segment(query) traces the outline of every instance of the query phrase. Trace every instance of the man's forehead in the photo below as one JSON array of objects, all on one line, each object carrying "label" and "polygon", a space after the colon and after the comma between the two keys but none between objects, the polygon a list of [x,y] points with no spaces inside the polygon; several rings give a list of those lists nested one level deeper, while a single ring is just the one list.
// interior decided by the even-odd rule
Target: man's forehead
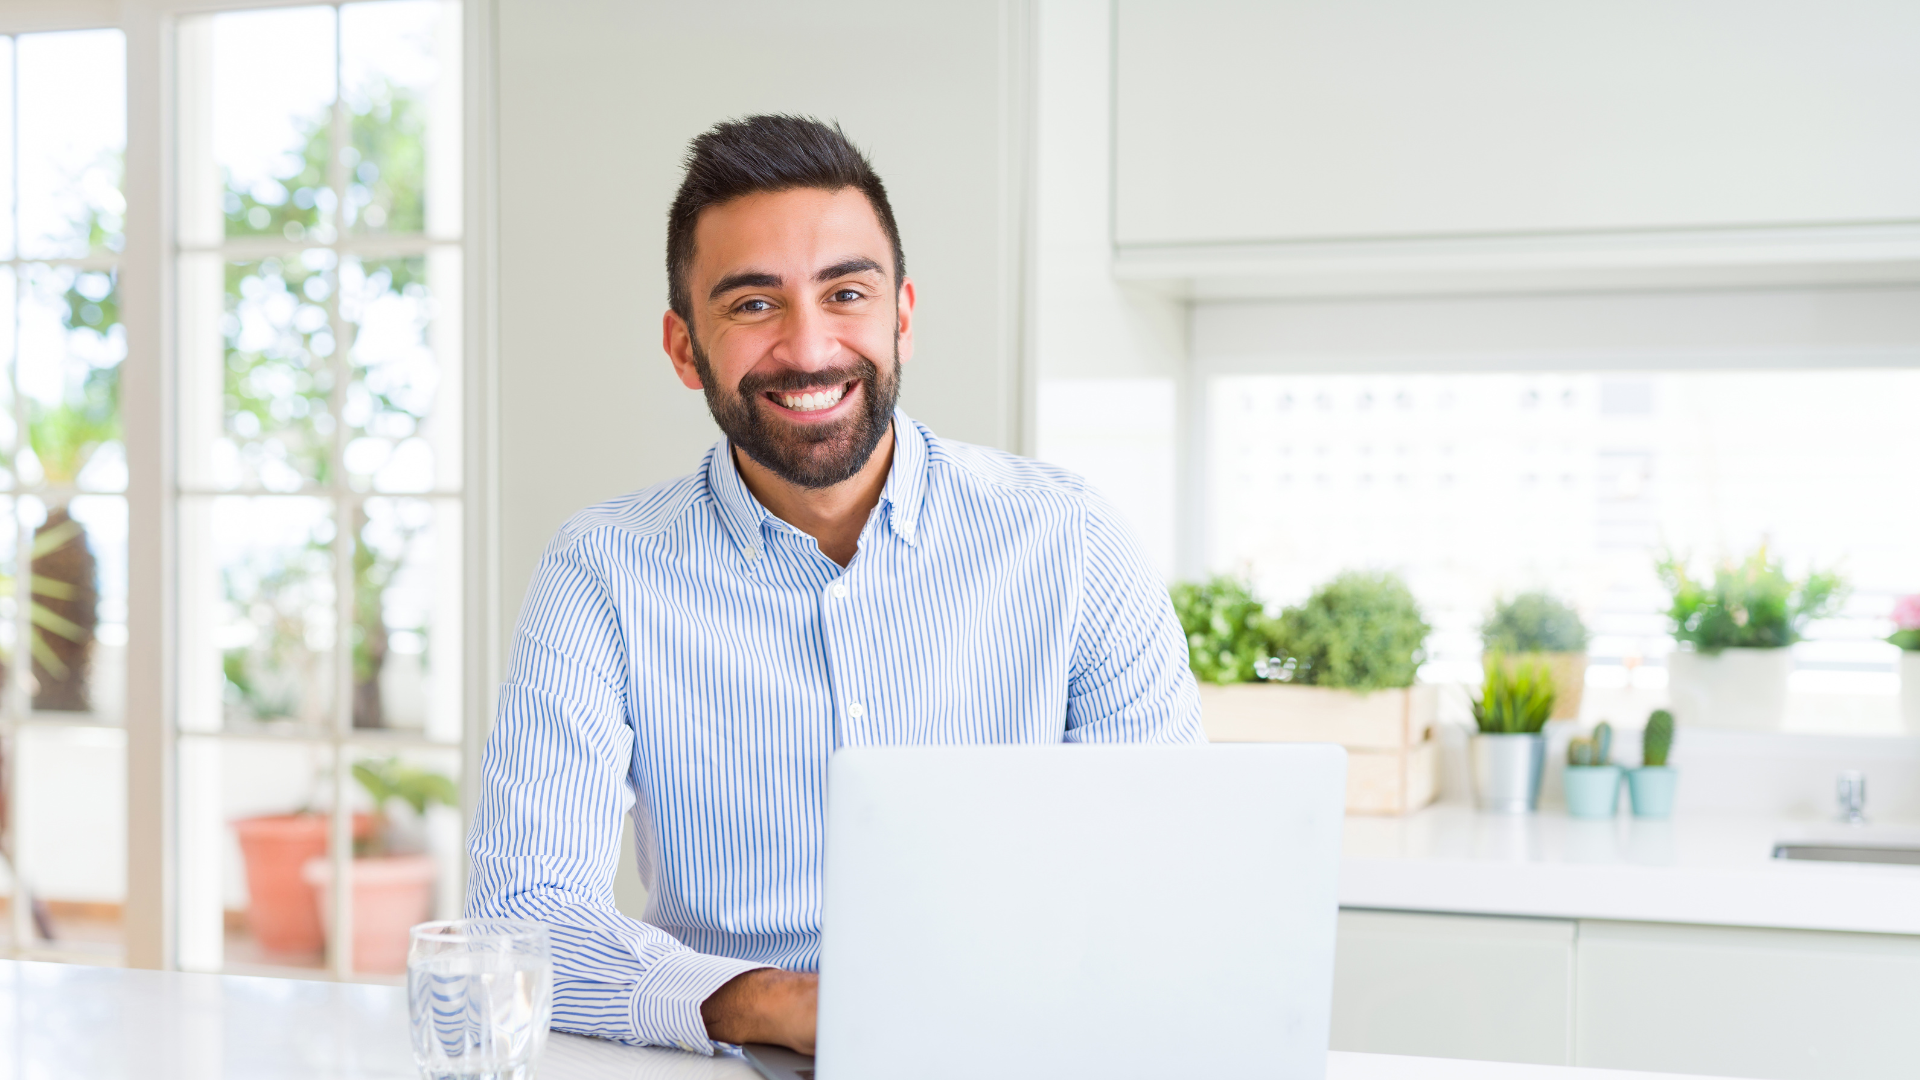
[{"label": "man's forehead", "polygon": [[808,272],[861,255],[888,269],[892,263],[892,248],[872,204],[858,188],[848,187],[834,191],[812,188],[752,193],[704,209],[696,220],[694,232],[694,276],[712,279],[748,267],[767,269],[797,267]]}]

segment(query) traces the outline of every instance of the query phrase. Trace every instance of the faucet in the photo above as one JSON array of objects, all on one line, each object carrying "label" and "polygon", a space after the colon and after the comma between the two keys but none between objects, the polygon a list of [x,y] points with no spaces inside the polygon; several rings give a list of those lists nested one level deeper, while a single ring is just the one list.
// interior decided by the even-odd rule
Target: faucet
[{"label": "faucet", "polygon": [[1836,780],[1836,792],[1840,814],[1840,820],[1849,825],[1864,825],[1867,820],[1864,813],[1866,798],[1866,779],[1862,771],[1848,770],[1838,773]]}]

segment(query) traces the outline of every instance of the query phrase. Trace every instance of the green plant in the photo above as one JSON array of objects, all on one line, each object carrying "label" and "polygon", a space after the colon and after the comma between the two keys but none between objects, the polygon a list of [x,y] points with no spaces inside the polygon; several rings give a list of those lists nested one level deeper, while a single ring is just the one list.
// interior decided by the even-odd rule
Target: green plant
[{"label": "green plant", "polygon": [[1530,659],[1509,664],[1500,654],[1488,659],[1483,687],[1471,702],[1472,713],[1479,731],[1485,734],[1535,734],[1543,728],[1551,714],[1556,695],[1551,669],[1542,660]]},{"label": "green plant", "polygon": [[352,766],[353,776],[373,800],[375,825],[373,834],[368,843],[369,853],[384,852],[388,845],[388,823],[386,808],[389,801],[397,798],[412,808],[416,815],[424,815],[431,805],[457,806],[459,793],[451,780],[442,774],[389,757],[384,759],[362,759]]},{"label": "green plant", "polygon": [[1791,580],[1764,544],[1741,562],[1726,561],[1715,568],[1711,584],[1693,576],[1682,561],[1668,554],[1657,565],[1659,576],[1673,599],[1668,614],[1676,641],[1693,644],[1699,652],[1713,654],[1730,647],[1781,648],[1800,640],[1807,622],[1834,614],[1844,599],[1848,588],[1838,573],[1812,571],[1799,581]]},{"label": "green plant", "polygon": [[1488,653],[1581,652],[1587,647],[1588,632],[1577,612],[1569,605],[1549,593],[1534,591],[1498,600],[1483,622],[1481,633],[1483,647]]},{"label": "green plant", "polygon": [[1320,587],[1301,605],[1284,609],[1273,628],[1276,656],[1282,658],[1284,677],[1300,684],[1359,690],[1411,687],[1424,654],[1423,645],[1430,631],[1410,590],[1396,574],[1347,571]]},{"label": "green plant", "polygon": [[1222,574],[1203,584],[1177,583],[1170,590],[1171,599],[1188,643],[1190,666],[1197,680],[1228,685],[1256,680],[1273,650],[1273,622],[1245,582]]},{"label": "green plant", "polygon": [[1651,712],[1643,733],[1643,764],[1648,767],[1661,767],[1666,765],[1674,736],[1674,718],[1670,711],[1662,709]]},{"label": "green plant", "polygon": [[1610,758],[1612,734],[1611,724],[1603,720],[1596,727],[1590,737],[1570,739],[1568,750],[1568,764],[1577,767],[1605,766],[1611,763]]}]

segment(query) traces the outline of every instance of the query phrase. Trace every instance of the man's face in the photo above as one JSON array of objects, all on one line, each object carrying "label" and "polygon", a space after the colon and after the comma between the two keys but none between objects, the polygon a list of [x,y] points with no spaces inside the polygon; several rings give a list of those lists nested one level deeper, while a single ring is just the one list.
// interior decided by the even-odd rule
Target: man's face
[{"label": "man's face", "polygon": [[912,283],[894,290],[891,246],[869,201],[855,188],[832,192],[809,188],[745,196],[703,211],[695,224],[693,262],[688,274],[691,327],[670,311],[665,318],[665,346],[685,386],[704,390],[716,423],[750,458],[790,483],[809,488],[830,487],[858,473],[887,431],[897,394],[900,363],[911,356]]}]

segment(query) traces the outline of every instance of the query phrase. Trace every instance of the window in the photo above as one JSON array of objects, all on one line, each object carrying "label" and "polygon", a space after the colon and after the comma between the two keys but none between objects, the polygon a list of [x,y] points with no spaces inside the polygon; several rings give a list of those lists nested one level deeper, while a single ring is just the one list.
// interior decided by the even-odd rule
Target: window
[{"label": "window", "polygon": [[0,750],[6,768],[0,789],[9,953],[17,957],[111,962],[119,952],[125,879],[124,704],[127,631],[127,468],[120,421],[120,371],[127,352],[118,287],[126,205],[121,188],[126,134],[124,37],[118,29],[0,36],[0,352],[5,364],[0,381]]},{"label": "window", "polygon": [[459,907],[460,823],[457,788],[463,715],[460,7],[446,0],[373,0],[369,2],[191,16],[178,22],[178,498],[179,964],[198,971],[327,968],[337,975],[392,975],[403,969],[407,925]]}]

